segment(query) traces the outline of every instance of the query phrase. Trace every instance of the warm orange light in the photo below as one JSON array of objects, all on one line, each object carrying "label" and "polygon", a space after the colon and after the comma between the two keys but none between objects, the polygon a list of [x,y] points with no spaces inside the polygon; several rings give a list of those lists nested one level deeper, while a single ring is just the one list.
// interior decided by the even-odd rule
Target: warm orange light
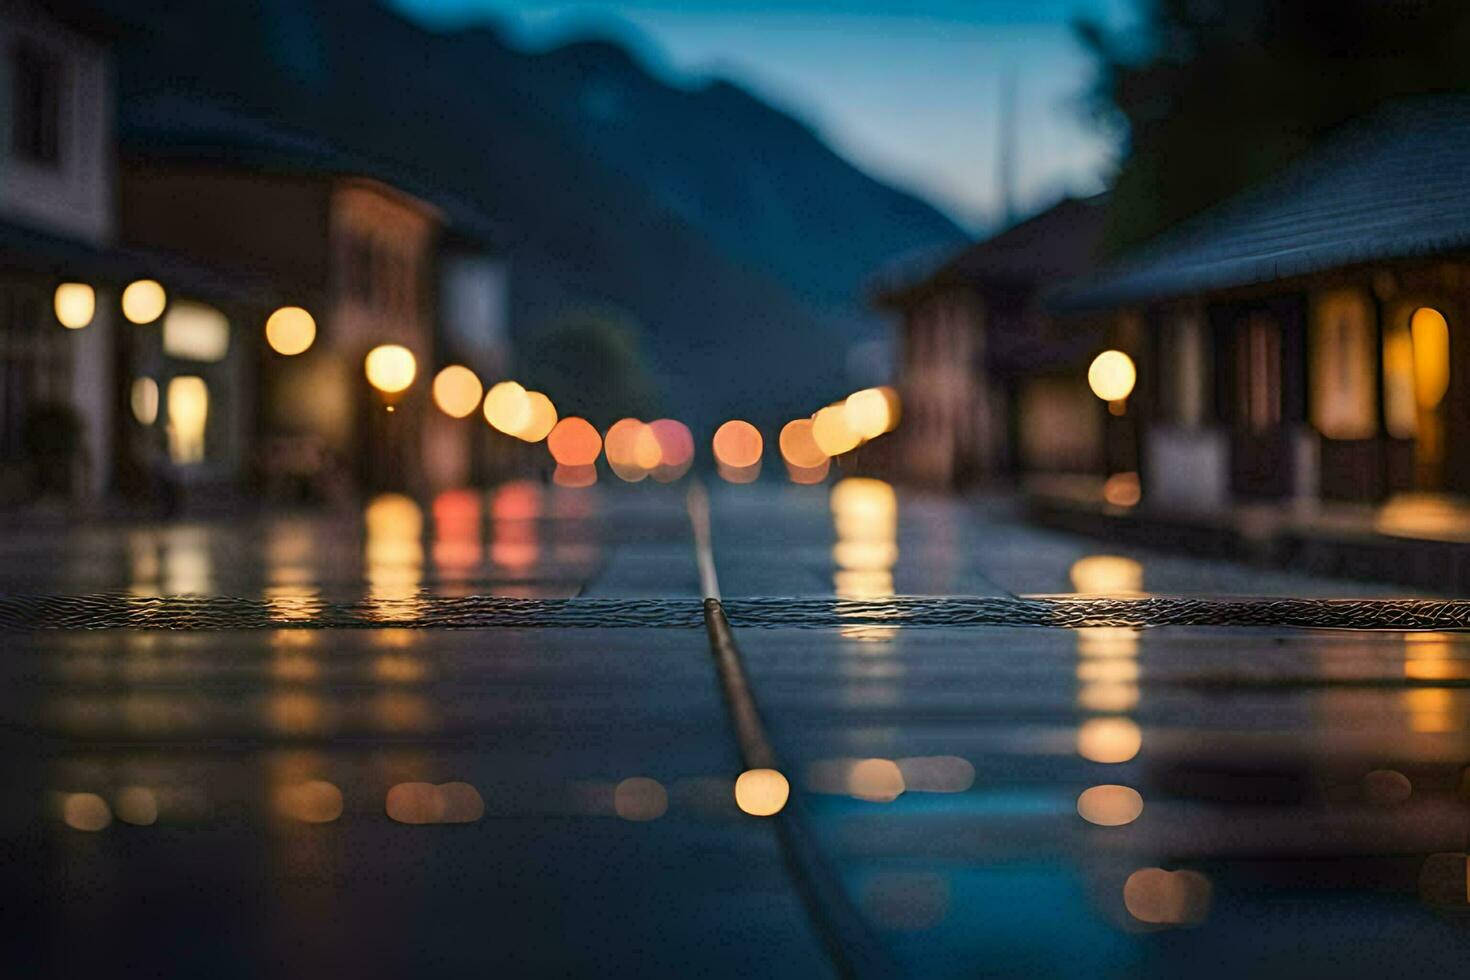
[{"label": "warm orange light", "polygon": [[584,488],[594,485],[597,481],[597,470],[595,465],[591,464],[576,466],[569,466],[558,464],[553,473],[553,482],[556,486],[571,488]]},{"label": "warm orange light", "polygon": [[514,433],[517,437],[529,443],[539,442],[546,439],[557,423],[558,414],[553,403],[544,393],[529,390],[526,394],[526,401],[529,411],[529,420]]},{"label": "warm orange light", "polygon": [[1125,353],[1115,350],[1108,350],[1099,354],[1092,362],[1088,371],[1088,381],[1092,391],[1100,399],[1110,402],[1126,399],[1133,390],[1136,380],[1136,371],[1133,361]]},{"label": "warm orange light", "polygon": [[733,484],[747,484],[755,482],[759,478],[761,471],[761,463],[745,467],[734,467],[721,463],[717,463],[717,472],[721,479]]},{"label": "warm orange light", "polygon": [[1422,307],[1413,312],[1410,322],[1413,356],[1414,389],[1417,405],[1421,410],[1430,411],[1437,407],[1447,392],[1449,380],[1449,332],[1445,317],[1434,308]]},{"label": "warm orange light", "polygon": [[852,450],[861,442],[861,436],[848,425],[847,414],[843,405],[839,404],[820,409],[813,418],[812,437],[821,451],[829,457],[836,457]]},{"label": "warm orange light", "polygon": [[279,354],[290,356],[301,354],[313,345],[316,334],[316,324],[310,313],[301,307],[288,306],[275,310],[267,320],[265,328],[267,341],[270,347]]},{"label": "warm orange light", "polygon": [[1129,719],[1113,717],[1087,719],[1079,728],[1077,738],[1078,751],[1081,756],[1095,762],[1113,764],[1127,762],[1136,756],[1141,746],[1141,734],[1137,725]]},{"label": "warm orange light", "polygon": [[589,466],[595,463],[602,448],[602,440],[596,429],[584,419],[575,416],[562,419],[555,426],[547,438],[548,449],[558,464],[569,467]]},{"label": "warm orange light", "polygon": [[1213,889],[1209,879],[1201,873],[1190,870],[1169,871],[1161,868],[1145,868],[1132,873],[1125,882],[1123,893],[1125,907],[1132,916],[1142,922],[1158,925],[1196,925],[1207,917],[1211,905]]},{"label": "warm orange light", "polygon": [[389,344],[373,348],[367,355],[364,362],[365,375],[372,386],[384,394],[395,394],[406,390],[412,383],[416,375],[416,361],[411,351],[401,345]]},{"label": "warm orange light", "polygon": [[432,387],[434,401],[441,411],[454,418],[464,418],[472,414],[480,404],[483,388],[478,376],[470,369],[462,365],[450,365],[441,370],[435,377]]},{"label": "warm orange light", "polygon": [[712,443],[714,455],[719,463],[735,469],[744,469],[760,463],[763,450],[763,440],[759,431],[751,424],[742,420],[731,420],[721,425],[715,434]]},{"label": "warm orange light", "polygon": [[786,424],[781,431],[779,438],[779,447],[786,462],[792,467],[807,470],[825,466],[829,459],[818,445],[812,433],[813,423],[810,419],[796,419]]},{"label": "warm orange light", "polygon": [[532,422],[532,408],[526,389],[515,381],[502,381],[492,386],[486,394],[483,407],[483,414],[489,424],[499,431],[513,436]]},{"label": "warm orange light", "polygon": [[667,790],[657,781],[647,777],[631,777],[620,782],[614,790],[614,808],[619,817],[634,822],[644,822],[658,819],[666,812],[668,803]]},{"label": "warm orange light", "polygon": [[141,325],[151,323],[162,315],[167,302],[166,294],[161,284],[153,280],[139,280],[129,284],[124,290],[121,297],[121,307],[125,317],[132,323]]},{"label": "warm orange light", "polygon": [[648,428],[659,448],[659,461],[651,476],[657,481],[667,483],[678,479],[686,473],[692,464],[694,455],[694,442],[689,428],[681,422],[671,419],[660,419],[649,424]]},{"label": "warm orange light", "polygon": [[1114,506],[1127,508],[1137,505],[1141,499],[1141,486],[1138,474],[1134,472],[1124,472],[1112,475],[1105,482],[1103,489],[1104,501]]},{"label": "warm orange light", "polygon": [[68,282],[58,285],[54,293],[53,302],[54,311],[59,324],[69,329],[80,329],[90,325],[95,314],[96,300],[94,289],[88,283]]},{"label": "warm orange light", "polygon": [[634,418],[624,418],[614,423],[607,431],[604,443],[604,454],[610,467],[617,476],[628,482],[636,482],[645,478],[647,468],[639,464],[637,457],[637,444],[641,435],[646,428],[644,423]]},{"label": "warm orange light", "polygon": [[1132,822],[1140,816],[1143,810],[1143,799],[1137,791],[1129,787],[1120,785],[1098,785],[1085,790],[1077,800],[1077,811],[1084,820],[1099,826],[1121,826]]},{"label": "warm orange light", "polygon": [[781,811],[788,801],[790,790],[789,783],[783,774],[773,769],[752,769],[744,772],[737,778],[734,790],[737,805],[745,813],[756,816],[771,816]]}]

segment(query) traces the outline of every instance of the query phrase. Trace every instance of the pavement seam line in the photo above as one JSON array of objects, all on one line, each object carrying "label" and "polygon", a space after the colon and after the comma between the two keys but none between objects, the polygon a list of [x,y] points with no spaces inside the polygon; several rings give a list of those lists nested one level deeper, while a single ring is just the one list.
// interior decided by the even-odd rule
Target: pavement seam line
[{"label": "pavement seam line", "polygon": [[[875,977],[895,975],[896,970],[887,953],[849,897],[840,877],[823,855],[794,787],[784,807],[772,817],[785,866],[811,923],[839,975],[846,977]],[[688,494],[688,508],[701,570],[705,625],[717,676],[744,769],[772,769],[786,775],[765,728],[736,640],[722,606],[715,577],[707,493],[697,483]]]}]

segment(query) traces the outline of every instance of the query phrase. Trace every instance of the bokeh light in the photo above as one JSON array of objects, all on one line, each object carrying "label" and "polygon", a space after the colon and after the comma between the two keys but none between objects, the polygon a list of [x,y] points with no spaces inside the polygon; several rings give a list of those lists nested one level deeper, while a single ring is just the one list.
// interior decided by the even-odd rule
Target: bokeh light
[{"label": "bokeh light", "polygon": [[537,443],[547,438],[558,422],[558,413],[551,399],[541,392],[529,391],[525,393],[528,409],[528,421],[514,432],[517,437],[529,443]]},{"label": "bokeh light", "polygon": [[502,381],[492,386],[486,394],[483,407],[483,414],[489,424],[500,432],[513,436],[519,431],[527,427],[532,420],[532,407],[525,388],[515,381]]},{"label": "bokeh light", "polygon": [[454,418],[464,418],[472,414],[480,405],[483,388],[478,376],[469,368],[462,365],[449,365],[437,373],[432,385],[433,399],[441,411]]},{"label": "bokeh light", "polygon": [[411,351],[401,345],[389,344],[373,348],[367,355],[364,362],[365,375],[372,386],[384,394],[395,394],[406,390],[412,383],[416,375],[416,360]]},{"label": "bokeh light", "polygon": [[1142,922],[1155,925],[1192,925],[1200,923],[1208,916],[1213,890],[1208,878],[1198,872],[1188,870],[1170,871],[1160,868],[1145,868],[1132,873],[1125,883],[1123,891],[1124,904],[1131,916]]},{"label": "bokeh light", "polygon": [[130,391],[130,406],[135,419],[142,425],[149,426],[153,425],[157,419],[159,408],[159,388],[157,382],[149,377],[139,377],[133,381]]},{"label": "bokeh light", "polygon": [[141,325],[151,323],[162,315],[167,302],[166,293],[161,284],[153,280],[138,280],[129,284],[124,290],[121,297],[121,306],[124,316],[132,323]]},{"label": "bokeh light", "polygon": [[277,788],[273,800],[276,811],[280,816],[299,822],[315,824],[334,822],[343,813],[343,797],[339,788],[330,782],[323,780],[308,780],[303,782],[284,785]]},{"label": "bokeh light", "polygon": [[800,467],[787,463],[788,476],[792,483],[800,485],[814,485],[822,483],[827,477],[831,468],[830,460],[824,458],[819,465],[811,467]]},{"label": "bokeh light", "polygon": [[1117,350],[1106,350],[1095,357],[1088,369],[1088,382],[1091,389],[1098,398],[1110,402],[1125,400],[1133,390],[1136,380],[1136,370],[1132,359],[1126,354]]},{"label": "bokeh light", "polygon": [[773,769],[762,768],[745,771],[737,778],[734,789],[736,804],[743,812],[755,816],[770,816],[780,812],[787,803],[790,791],[789,782],[783,774]]},{"label": "bokeh light", "polygon": [[[604,441],[604,454],[609,466],[618,477],[627,482],[638,482],[645,478],[653,465],[657,465],[657,444],[645,423],[635,418],[623,418],[613,424],[607,431]],[[650,466],[640,460],[640,440],[652,441],[654,453]]]},{"label": "bokeh light", "polygon": [[159,812],[156,794],[150,788],[139,786],[128,786],[120,789],[114,800],[114,812],[118,819],[125,823],[136,826],[151,826],[157,821]]},{"label": "bokeh light", "polygon": [[1114,474],[1105,481],[1102,493],[1106,503],[1116,507],[1129,508],[1138,504],[1141,499],[1141,484],[1137,472],[1123,472]]},{"label": "bokeh light", "polygon": [[742,470],[757,465],[761,460],[763,449],[763,439],[758,429],[748,422],[741,420],[729,420],[717,429],[712,441],[713,452],[718,463],[736,470]]},{"label": "bokeh light", "polygon": [[828,457],[818,445],[812,433],[813,423],[811,419],[797,419],[788,423],[782,428],[778,442],[783,457],[789,466],[804,470],[809,470],[824,466],[828,461]]},{"label": "bokeh light", "polygon": [[671,419],[659,419],[649,424],[649,431],[658,445],[659,461],[652,474],[656,481],[664,483],[672,482],[682,477],[692,465],[694,456],[694,441],[690,429],[681,422]]},{"label": "bokeh light", "polygon": [[95,290],[88,283],[68,282],[59,284],[54,292],[53,307],[57,320],[64,327],[70,329],[80,329],[89,325],[94,318],[96,306]]},{"label": "bokeh light", "polygon": [[574,416],[559,420],[546,439],[549,451],[558,464],[569,467],[590,466],[595,463],[602,449],[602,439],[595,427],[583,418]]},{"label": "bokeh light", "polygon": [[316,337],[316,323],[310,313],[301,307],[289,306],[275,310],[267,320],[265,328],[267,342],[274,351],[285,356],[299,355],[311,347]]},{"label": "bokeh light", "polygon": [[597,469],[595,465],[591,464],[572,466],[557,464],[552,476],[553,483],[557,486],[576,489],[589,487],[597,483]]},{"label": "bokeh light", "polygon": [[889,402],[882,391],[876,388],[869,388],[849,395],[843,404],[844,420],[849,429],[864,439],[872,439],[888,431],[890,427]]},{"label": "bokeh light", "polygon": [[1091,787],[1079,795],[1077,802],[1078,813],[1087,822],[1101,826],[1123,826],[1136,820],[1143,812],[1143,799],[1137,791],[1129,787],[1120,785],[1100,785]]},{"label": "bokeh light", "polygon": [[615,787],[613,802],[616,814],[626,820],[636,822],[652,821],[664,815],[668,806],[668,794],[664,787],[656,780],[646,777],[631,777],[622,781]]},{"label": "bokeh light", "polygon": [[72,829],[89,832],[101,831],[111,824],[112,818],[111,810],[103,798],[93,793],[70,793],[63,796],[61,809],[63,822]]},{"label": "bokeh light", "polygon": [[1118,555],[1098,554],[1085,556],[1074,562],[1070,568],[1069,575],[1074,591],[1080,594],[1095,595],[1134,595],[1142,592],[1144,585],[1144,566],[1136,560]]},{"label": "bokeh light", "polygon": [[839,404],[826,407],[818,411],[813,418],[812,437],[821,451],[829,457],[835,457],[855,449],[861,441],[861,436],[848,425],[847,414],[843,405]]},{"label": "bokeh light", "polygon": [[1141,746],[1141,733],[1136,723],[1126,718],[1115,717],[1090,718],[1079,727],[1077,738],[1078,754],[1093,762],[1112,764],[1127,762],[1136,756]]}]

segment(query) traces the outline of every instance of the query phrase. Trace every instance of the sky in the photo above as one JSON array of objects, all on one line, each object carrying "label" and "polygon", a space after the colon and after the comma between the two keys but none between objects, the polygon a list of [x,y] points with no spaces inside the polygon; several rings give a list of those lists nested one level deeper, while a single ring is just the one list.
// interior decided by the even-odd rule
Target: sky
[{"label": "sky", "polygon": [[614,36],[636,49],[650,69],[672,81],[719,77],[734,81],[811,125],[835,150],[875,176],[924,197],[971,231],[982,231],[1005,218],[998,174],[1002,105],[1007,84],[1015,86],[1014,204],[1021,215],[1065,195],[1101,190],[1117,149],[1087,121],[1080,101],[1092,74],[1087,55],[1074,38],[1070,22],[1081,12],[1123,24],[1130,0],[634,0],[392,0],[393,4],[433,27],[447,27],[491,20],[504,26],[519,44],[534,49],[589,35]]}]

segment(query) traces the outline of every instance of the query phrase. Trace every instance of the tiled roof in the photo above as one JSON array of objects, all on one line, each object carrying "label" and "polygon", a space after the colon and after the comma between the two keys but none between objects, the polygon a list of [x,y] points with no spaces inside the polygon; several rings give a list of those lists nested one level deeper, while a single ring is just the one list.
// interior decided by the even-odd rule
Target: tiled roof
[{"label": "tiled roof", "polygon": [[1103,197],[1068,198],[988,239],[973,244],[921,275],[895,276],[874,292],[879,305],[903,306],[911,299],[957,285],[981,286],[988,284],[1044,287],[1057,280],[1080,275],[1092,267],[1102,228]]},{"label": "tiled roof", "polygon": [[1278,280],[1361,263],[1432,255],[1470,248],[1470,94],[1426,97],[1391,105],[1347,127],[1279,174],[1164,233],[1092,275],[1061,287],[1049,300],[1058,312],[1082,312],[1129,305]]}]

